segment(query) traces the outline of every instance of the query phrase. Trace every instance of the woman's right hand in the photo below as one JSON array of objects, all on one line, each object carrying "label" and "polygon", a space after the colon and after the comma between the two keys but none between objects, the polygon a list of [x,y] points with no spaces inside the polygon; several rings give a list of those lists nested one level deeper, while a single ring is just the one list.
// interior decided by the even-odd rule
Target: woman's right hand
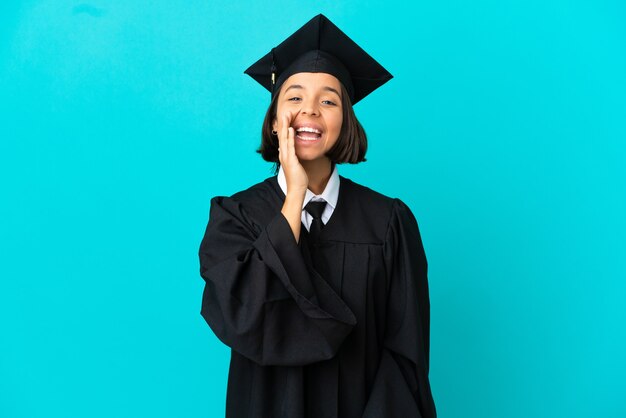
[{"label": "woman's right hand", "polygon": [[287,184],[287,191],[285,200],[281,211],[287,220],[295,237],[296,242],[299,242],[301,227],[301,219],[302,207],[308,185],[308,177],[295,152],[295,132],[294,128],[290,126],[293,119],[291,112],[281,115],[278,133],[279,143],[279,160],[284,172]]},{"label": "woman's right hand", "polygon": [[295,151],[295,129],[290,126],[294,117],[290,112],[286,112],[281,118],[278,132],[279,146],[279,159],[280,163],[283,168],[287,184],[287,190],[288,194],[294,193],[304,196],[308,187],[308,177],[306,171],[300,163]]}]

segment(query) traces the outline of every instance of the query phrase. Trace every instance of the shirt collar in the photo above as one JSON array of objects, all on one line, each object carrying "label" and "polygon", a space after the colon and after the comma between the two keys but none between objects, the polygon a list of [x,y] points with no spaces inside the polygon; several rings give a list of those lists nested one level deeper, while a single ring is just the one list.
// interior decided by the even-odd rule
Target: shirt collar
[{"label": "shirt collar", "polygon": [[[308,204],[311,199],[316,198],[315,200],[323,199],[329,205],[334,209],[336,206],[338,198],[340,181],[337,168],[337,164],[334,164],[334,168],[332,172],[329,180],[323,192],[319,195],[315,195],[311,190],[307,189],[303,204],[303,208]],[[278,182],[284,194],[287,195],[287,189],[286,178],[281,164],[277,177]]]}]

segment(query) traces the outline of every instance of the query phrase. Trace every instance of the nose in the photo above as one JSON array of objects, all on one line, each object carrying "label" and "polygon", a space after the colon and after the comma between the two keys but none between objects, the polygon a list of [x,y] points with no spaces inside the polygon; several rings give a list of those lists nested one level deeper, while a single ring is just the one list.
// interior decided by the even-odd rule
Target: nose
[{"label": "nose", "polygon": [[301,107],[300,112],[301,113],[309,115],[317,115],[319,114],[319,110],[316,101],[312,101],[308,100],[310,101],[303,102]]}]

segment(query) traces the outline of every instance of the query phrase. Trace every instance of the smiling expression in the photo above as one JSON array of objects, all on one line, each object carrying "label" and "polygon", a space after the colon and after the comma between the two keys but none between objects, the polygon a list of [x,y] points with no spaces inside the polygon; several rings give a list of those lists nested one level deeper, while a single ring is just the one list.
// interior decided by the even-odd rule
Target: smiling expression
[{"label": "smiling expression", "polygon": [[295,130],[295,151],[299,160],[314,160],[320,158],[327,158],[326,153],[334,146],[338,139],[341,131],[343,117],[340,81],[335,77],[326,73],[314,73],[305,72],[292,75],[282,84],[277,103],[276,118],[273,123],[273,130],[279,130],[283,115],[289,111],[292,115],[291,125]]}]

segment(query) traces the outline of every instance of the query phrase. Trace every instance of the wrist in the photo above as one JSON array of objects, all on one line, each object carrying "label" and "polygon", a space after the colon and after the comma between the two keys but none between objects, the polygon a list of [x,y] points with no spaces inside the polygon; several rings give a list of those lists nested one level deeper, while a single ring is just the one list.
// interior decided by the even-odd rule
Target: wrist
[{"label": "wrist", "polygon": [[291,187],[287,186],[286,200],[287,199],[294,201],[299,201],[303,202],[305,197],[307,188],[305,187]]}]

